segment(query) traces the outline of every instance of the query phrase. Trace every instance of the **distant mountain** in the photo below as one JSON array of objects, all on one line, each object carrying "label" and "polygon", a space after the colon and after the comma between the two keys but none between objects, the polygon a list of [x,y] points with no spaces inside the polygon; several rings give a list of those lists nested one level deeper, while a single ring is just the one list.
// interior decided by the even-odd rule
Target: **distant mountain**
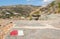
[{"label": "distant mountain", "polygon": [[4,6],[0,7],[0,17],[4,17],[2,18],[8,17],[9,18],[11,16],[22,16],[26,17],[29,16],[30,12],[34,11],[35,10],[40,7],[42,6],[38,6],[28,5],[13,5],[11,6]]}]

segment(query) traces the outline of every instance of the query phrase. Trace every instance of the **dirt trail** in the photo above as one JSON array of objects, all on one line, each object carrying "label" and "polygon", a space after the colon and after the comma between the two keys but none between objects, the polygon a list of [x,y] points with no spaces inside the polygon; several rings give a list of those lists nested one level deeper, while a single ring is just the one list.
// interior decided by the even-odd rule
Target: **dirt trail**
[{"label": "dirt trail", "polygon": [[13,28],[18,28],[29,29],[48,29],[46,28],[51,29],[53,29],[60,30],[60,28],[57,28],[51,25],[47,24],[45,25],[47,26],[33,26],[35,27],[31,26],[27,26],[15,27]]}]

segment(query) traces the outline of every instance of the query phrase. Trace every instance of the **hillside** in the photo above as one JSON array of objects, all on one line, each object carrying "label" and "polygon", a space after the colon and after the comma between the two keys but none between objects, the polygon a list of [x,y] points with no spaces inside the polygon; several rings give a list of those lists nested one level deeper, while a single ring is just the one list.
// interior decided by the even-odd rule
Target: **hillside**
[{"label": "hillside", "polygon": [[[58,13],[59,14],[60,13],[60,3],[59,2],[53,1],[52,3],[49,4],[46,7],[42,7],[42,6],[33,6],[33,5],[12,5],[12,6],[2,6],[2,7],[0,7],[0,18],[11,18],[11,17],[14,18],[15,17],[15,18],[25,17],[26,18],[29,17],[31,12],[36,11],[36,9],[39,9],[40,7],[42,7],[40,10],[38,10],[37,12],[34,12],[38,14],[38,13],[42,13],[43,16],[45,14],[45,15],[56,14]],[[41,15],[41,14],[40,14]],[[41,17],[41,16],[40,16]]]},{"label": "hillside", "polygon": [[49,10],[49,12],[53,13],[57,14],[55,13],[60,13],[60,2],[53,1],[52,3],[51,3],[47,6]]},{"label": "hillside", "polygon": [[22,16],[26,17],[29,16],[30,12],[34,11],[35,10],[39,7],[41,6],[39,6],[27,5],[15,5],[11,6],[4,6],[0,7],[0,17],[3,18],[7,18],[5,17],[10,18],[10,16]]}]

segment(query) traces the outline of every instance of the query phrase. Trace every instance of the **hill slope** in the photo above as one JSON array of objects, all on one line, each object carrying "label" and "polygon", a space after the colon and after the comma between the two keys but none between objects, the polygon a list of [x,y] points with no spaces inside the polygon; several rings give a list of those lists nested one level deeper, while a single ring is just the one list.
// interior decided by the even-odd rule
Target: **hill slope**
[{"label": "hill slope", "polygon": [[[41,6],[37,6],[27,5],[15,5],[13,6],[4,6],[0,7],[0,17],[8,17],[9,18],[11,16],[22,16],[26,17],[29,16],[30,12],[31,12],[38,8],[39,7]],[[9,14],[8,16],[6,15]]]}]

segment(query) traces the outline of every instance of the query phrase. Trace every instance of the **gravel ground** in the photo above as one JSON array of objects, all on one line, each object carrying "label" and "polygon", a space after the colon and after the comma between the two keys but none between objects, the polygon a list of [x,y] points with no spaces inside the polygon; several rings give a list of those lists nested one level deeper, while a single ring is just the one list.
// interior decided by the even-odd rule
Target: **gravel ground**
[{"label": "gravel ground", "polygon": [[[52,29],[22,29],[24,32],[24,36],[14,36],[14,37],[9,35],[9,32],[7,35],[5,39],[60,39],[60,30]],[[42,26],[40,25],[45,26],[42,24],[46,24],[46,23],[51,25],[57,28],[60,28],[60,20],[53,20],[41,21],[33,21],[23,20],[25,21],[21,20],[5,20],[5,21],[0,22],[2,25],[9,23],[11,21],[15,24],[18,24],[15,26],[27,26],[25,25],[30,26]],[[22,30],[20,29],[15,29],[18,30]],[[13,28],[12,30],[14,30]],[[2,23],[3,23],[4,24],[2,24]]]},{"label": "gravel ground", "polygon": [[[15,29],[18,30],[23,30],[24,32],[24,36],[13,36],[15,37],[8,35],[10,34],[7,35],[5,39],[60,39],[60,30],[48,29],[40,29],[42,30],[36,29],[33,30],[29,29]],[[13,28],[13,30],[14,30],[14,29]]]}]

